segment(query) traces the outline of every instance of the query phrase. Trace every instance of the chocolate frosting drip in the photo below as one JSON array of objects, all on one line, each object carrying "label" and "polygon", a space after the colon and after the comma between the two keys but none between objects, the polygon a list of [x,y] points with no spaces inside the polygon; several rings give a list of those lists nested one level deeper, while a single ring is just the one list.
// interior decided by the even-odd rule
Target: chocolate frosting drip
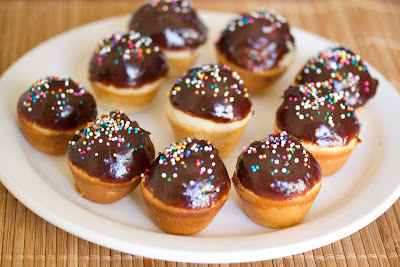
[{"label": "chocolate frosting drip", "polygon": [[285,54],[294,49],[294,39],[290,32],[289,26],[284,17],[269,10],[260,10],[262,11],[241,14],[237,19],[232,20],[221,34],[216,44],[217,48],[230,62],[247,69],[258,72],[270,69],[277,66]]},{"label": "chocolate frosting drip", "polygon": [[129,30],[134,30],[149,36],[159,45],[163,48],[174,50],[190,49],[194,49],[205,42],[207,37],[207,30],[205,26],[199,18],[189,2],[185,1],[170,1],[154,1],[156,2],[146,4],[140,8],[133,14],[129,24]]},{"label": "chocolate frosting drip", "polygon": [[215,65],[206,65],[201,68],[190,69],[185,76],[179,78],[172,90],[170,94],[170,99],[173,106],[191,115],[217,122],[230,122],[244,119],[248,115],[251,110],[252,105],[247,90],[239,76],[236,72],[231,72],[227,66]]},{"label": "chocolate frosting drip", "polygon": [[67,152],[69,161],[89,174],[106,182],[126,182],[137,176],[141,175],[146,169],[150,167],[155,155],[154,146],[149,137],[150,133],[140,128],[136,121],[130,121],[128,117],[121,111],[117,110],[113,110],[91,123],[74,137],[69,143]]},{"label": "chocolate frosting drip", "polygon": [[334,91],[331,84],[327,82],[323,83],[317,82],[316,84],[312,83],[305,85],[290,86],[284,93],[284,102],[278,109],[276,116],[276,122],[279,129],[284,130],[298,139],[313,143],[323,147],[328,146],[345,146],[354,138],[358,138],[360,131],[360,123],[357,117],[356,112],[348,103],[345,99],[343,90],[338,92]]},{"label": "chocolate frosting drip", "polygon": [[123,87],[138,88],[147,83],[150,83],[161,77],[166,76],[168,70],[165,57],[157,45],[156,46],[148,36],[143,36],[136,32],[132,31],[128,33],[116,33],[109,37],[101,41],[93,54],[89,64],[89,79],[119,88]]},{"label": "chocolate frosting drip", "polygon": [[146,172],[142,181],[147,189],[152,192],[153,196],[166,204],[178,207],[193,209],[198,209],[210,207],[221,198],[229,193],[230,189],[230,180],[224,164],[218,155],[218,150],[214,148],[208,141],[188,138],[174,143],[167,147],[163,153],[159,153],[158,157],[153,163],[148,172]]},{"label": "chocolate frosting drip", "polygon": [[236,174],[241,184],[247,189],[253,192],[257,195],[278,200],[289,199],[306,194],[316,184],[321,181],[322,174],[320,166],[314,157],[307,151],[303,147],[300,142],[285,132],[281,133],[277,132],[262,140],[253,142],[250,146],[243,151],[239,157],[236,167]]},{"label": "chocolate frosting drip", "polygon": [[333,84],[334,89],[338,91],[343,90],[350,105],[357,107],[363,106],[371,98],[375,95],[377,88],[379,82],[370,75],[364,62],[359,55],[356,55],[346,47],[336,45],[326,50],[321,52],[315,57],[310,59],[298,75],[296,79],[296,84],[302,84],[312,82],[319,82],[328,81]]},{"label": "chocolate frosting drip", "polygon": [[87,123],[95,119],[97,115],[97,110],[95,100],[80,83],[76,82],[69,78],[65,79],[53,76],[38,81],[29,88],[19,99],[17,107],[18,114],[28,120],[38,124],[42,127],[57,130],[72,130]]}]

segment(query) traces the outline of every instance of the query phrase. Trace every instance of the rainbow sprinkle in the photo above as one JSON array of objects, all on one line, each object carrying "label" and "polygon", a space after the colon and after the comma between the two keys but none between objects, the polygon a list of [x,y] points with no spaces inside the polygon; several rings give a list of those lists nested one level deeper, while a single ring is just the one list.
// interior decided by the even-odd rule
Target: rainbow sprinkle
[{"label": "rainbow sprinkle", "polygon": [[94,53],[93,57],[97,59],[97,65],[102,66],[105,57],[109,54],[112,49],[117,49],[119,57],[114,60],[114,64],[118,64],[122,62],[130,60],[133,56],[139,58],[146,54],[149,54],[153,52],[159,52],[160,48],[157,46],[153,46],[153,51],[151,46],[152,40],[150,37],[141,35],[140,33],[133,31],[128,32],[130,33],[115,33],[107,38],[100,41]]},{"label": "rainbow sprinkle", "polygon": [[[184,77],[180,77],[173,88],[168,94],[174,96],[178,94],[183,90],[190,90],[195,95],[205,95],[207,90],[211,90],[213,98],[222,97],[225,103],[230,103],[234,102],[236,98],[249,98],[248,88],[244,87],[243,82],[237,72],[230,72],[229,66],[223,65],[205,65],[200,68],[190,70]],[[229,75],[237,82],[229,85],[227,82]],[[211,80],[212,84],[209,86],[205,86],[206,80]],[[204,113],[205,109],[200,107],[200,111]]]},{"label": "rainbow sprinkle", "polygon": [[[55,102],[55,106],[51,106],[51,110],[58,110],[62,111],[65,105],[70,101],[70,97],[76,96],[80,96],[88,93],[84,87],[78,82],[73,81],[71,78],[62,78],[55,76],[51,76],[44,79],[37,81],[28,89],[27,99],[23,101],[23,105],[28,112],[32,112],[35,105],[43,102],[46,98],[50,96],[57,99]],[[59,81],[64,83],[62,87],[54,88],[53,83]],[[77,86],[77,89],[72,88]],[[82,104],[82,102],[79,103]]]}]

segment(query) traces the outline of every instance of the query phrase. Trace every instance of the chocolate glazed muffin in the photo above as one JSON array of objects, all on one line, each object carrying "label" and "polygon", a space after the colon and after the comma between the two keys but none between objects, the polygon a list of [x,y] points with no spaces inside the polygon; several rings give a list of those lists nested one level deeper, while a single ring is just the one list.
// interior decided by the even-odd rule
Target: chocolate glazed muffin
[{"label": "chocolate glazed muffin", "polygon": [[97,115],[97,110],[95,101],[91,94],[79,83],[74,81],[70,78],[63,78],[52,76],[38,81],[29,88],[19,99],[17,106],[17,113],[22,126],[22,131],[26,139],[36,148],[47,153],[58,154],[65,153],[69,141],[74,136],[76,131],[84,127],[86,123],[95,119]]},{"label": "chocolate glazed muffin", "polygon": [[206,65],[200,68],[191,69],[182,77],[180,77],[172,89],[166,103],[166,113],[174,131],[176,139],[180,140],[186,136],[196,136],[210,141],[220,152],[222,156],[229,154],[235,147],[252,115],[252,105],[247,92],[247,88],[236,72],[232,72],[227,66],[217,65]]},{"label": "chocolate glazed muffin", "polygon": [[354,107],[360,112],[360,107],[363,107],[376,93],[377,88],[379,81],[373,78],[372,78],[364,62],[359,55],[354,54],[352,51],[345,47],[335,45],[321,52],[316,56],[308,60],[304,67],[297,76],[295,82],[298,84],[303,84],[312,82],[316,83],[317,82],[329,81],[333,86],[334,90],[339,91],[343,90],[349,104]]},{"label": "chocolate glazed muffin", "polygon": [[191,66],[200,53],[207,39],[207,30],[205,26],[198,16],[191,3],[187,1],[182,1],[168,0],[166,1],[153,1],[144,5],[134,12],[129,23],[129,30],[137,31],[152,38],[154,42],[162,48],[166,55],[171,71],[170,75],[179,75]]},{"label": "chocolate glazed muffin", "polygon": [[303,147],[299,141],[285,132],[281,133],[277,132],[262,140],[251,143],[249,147],[245,149],[238,158],[238,160],[233,178],[233,182],[236,190],[243,203],[245,212],[252,220],[261,225],[271,227],[286,227],[299,223],[305,217],[314,201],[320,189],[322,181],[322,175],[320,166],[315,158],[307,151]]},{"label": "chocolate glazed muffin", "polygon": [[294,39],[290,32],[289,25],[284,17],[270,10],[262,10],[255,12],[242,14],[237,18],[230,22],[220,36],[216,43],[216,48],[218,57],[221,64],[225,64],[237,70],[242,78],[248,86],[249,90],[252,94],[262,93],[284,72],[293,60],[295,47]]},{"label": "chocolate glazed muffin", "polygon": [[101,41],[94,52],[89,64],[89,77],[98,100],[102,106],[108,109],[118,107],[126,111],[133,112],[139,111],[149,105],[160,87],[166,79],[168,70],[165,57],[159,47],[153,43],[152,39],[137,32],[132,31],[128,33],[116,33],[109,37]]},{"label": "chocolate glazed muffin", "polygon": [[150,133],[140,128],[136,121],[132,121],[121,111],[117,110],[113,110],[105,114],[95,121],[90,123],[69,142],[67,153],[67,161],[75,180],[76,187],[82,196],[96,203],[105,204],[116,202],[132,192],[140,182],[140,176],[146,169],[150,167],[155,155],[154,147],[149,137]]},{"label": "chocolate glazed muffin", "polygon": [[224,164],[218,155],[218,150],[214,148],[210,142],[204,140],[187,138],[172,144],[163,151],[153,163],[149,170],[145,173],[141,183],[141,191],[150,217],[159,228],[169,233],[184,235],[188,235],[196,233],[202,230],[209,225],[226,201],[229,195],[230,187],[230,180]]},{"label": "chocolate glazed muffin", "polygon": [[329,82],[319,82],[303,85],[292,86],[285,91],[283,104],[277,109],[275,130],[281,131],[285,130],[289,134],[302,141],[302,145],[318,160],[322,168],[323,176],[328,176],[338,171],[344,164],[359,141],[360,129],[360,124],[355,110],[347,102],[343,91],[335,91]]}]

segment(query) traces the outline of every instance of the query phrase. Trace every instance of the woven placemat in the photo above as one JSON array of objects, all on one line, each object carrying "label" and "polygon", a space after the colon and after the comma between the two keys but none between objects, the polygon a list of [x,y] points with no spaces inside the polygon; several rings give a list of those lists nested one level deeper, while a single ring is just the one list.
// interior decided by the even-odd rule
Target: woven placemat
[{"label": "woven placemat", "polygon": [[[271,8],[284,15],[292,25],[312,32],[350,47],[375,67],[398,89],[400,88],[400,3],[396,1],[369,1],[365,0],[355,1],[277,1],[200,0],[194,2],[198,9],[218,10],[229,12],[249,11],[262,7]],[[171,262],[149,259],[108,249],[76,237],[43,220],[28,209],[0,184],[0,266],[176,266],[208,266],[204,264],[191,264]],[[127,13],[135,9],[142,1],[125,0],[103,1],[86,0],[24,1],[8,1],[0,0],[0,73],[2,73],[25,52],[49,38],[70,28],[103,18]],[[400,204],[399,199],[389,210],[365,228],[341,240],[315,250],[295,255],[267,261],[239,264],[219,264],[222,266],[400,266]]]}]

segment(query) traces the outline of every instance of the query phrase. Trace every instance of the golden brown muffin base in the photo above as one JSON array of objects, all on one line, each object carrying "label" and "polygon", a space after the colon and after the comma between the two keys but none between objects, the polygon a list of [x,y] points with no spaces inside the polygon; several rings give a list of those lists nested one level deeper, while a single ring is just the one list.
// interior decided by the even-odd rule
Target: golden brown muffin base
[{"label": "golden brown muffin base", "polygon": [[90,176],[89,174],[82,169],[76,166],[71,162],[69,160],[67,155],[68,165],[73,175],[75,182],[75,186],[79,194],[83,197],[93,202],[101,204],[108,204],[116,202],[120,200],[130,194],[138,185],[140,181],[140,176],[133,177],[130,181],[119,183],[104,182],[100,179],[95,177]]},{"label": "golden brown muffin base", "polygon": [[248,217],[258,224],[264,226],[274,228],[280,228],[292,226],[301,222],[307,214],[320,190],[322,184],[322,180],[318,183],[303,196],[299,196],[293,199],[287,200],[275,200],[259,196],[242,186],[235,172],[232,179],[236,191],[242,202],[244,210]]},{"label": "golden brown muffin base", "polygon": [[174,50],[162,49],[166,57],[169,70],[168,74],[170,78],[175,78],[184,74],[193,64],[202,52],[205,46],[204,44],[194,49],[187,49],[175,51]]},{"label": "golden brown muffin base", "polygon": [[226,58],[226,56],[221,53],[216,48],[216,52],[219,62],[230,67],[232,71],[237,71],[247,88],[251,95],[261,94],[265,92],[270,89],[279,77],[285,72],[288,67],[292,62],[294,58],[294,51],[289,52],[286,56],[288,58],[286,64],[281,64],[268,70],[263,71],[259,72],[254,72],[237,65]]},{"label": "golden brown muffin base", "polygon": [[125,111],[123,112],[132,113],[137,112],[142,110],[149,106],[159,89],[165,81],[166,77],[162,77],[151,83],[146,84],[141,87],[137,89],[133,89],[128,87],[124,88],[118,88],[111,85],[107,85],[96,81],[91,83],[97,100],[100,106],[101,106],[107,110],[111,110],[118,109]]},{"label": "golden brown muffin base", "polygon": [[168,233],[179,235],[191,235],[199,232],[206,228],[212,221],[225,203],[229,196],[229,192],[210,207],[201,209],[192,209],[177,207],[165,204],[161,201],[154,197],[152,193],[145,187],[143,182],[141,182],[140,187],[144,201],[146,205],[148,213],[151,219],[156,225],[160,229]]},{"label": "golden brown muffin base", "polygon": [[[346,162],[359,141],[358,139],[354,138],[348,144],[344,146],[326,147],[322,147],[316,144],[302,140],[301,142],[304,148],[314,156],[319,163],[321,167],[322,171],[322,176],[325,177],[333,174],[340,170]],[[282,131],[275,123],[275,130],[280,132]]]},{"label": "golden brown muffin base", "polygon": [[77,130],[83,129],[87,125],[85,124],[80,126],[75,129],[71,130],[54,130],[42,127],[36,123],[28,120],[22,116],[19,115],[19,119],[21,123],[22,132],[25,137],[30,144],[37,149],[43,152],[51,154],[61,154],[65,153],[67,149],[68,143],[75,135]]},{"label": "golden brown muffin base", "polygon": [[191,137],[201,138],[211,142],[218,150],[221,157],[226,156],[232,152],[239,140],[252,115],[252,111],[243,119],[239,121],[224,123],[217,123],[210,120],[204,119],[190,115],[174,107],[171,103],[170,99],[168,97],[166,105],[166,114],[171,124],[176,140],[179,140]]}]

